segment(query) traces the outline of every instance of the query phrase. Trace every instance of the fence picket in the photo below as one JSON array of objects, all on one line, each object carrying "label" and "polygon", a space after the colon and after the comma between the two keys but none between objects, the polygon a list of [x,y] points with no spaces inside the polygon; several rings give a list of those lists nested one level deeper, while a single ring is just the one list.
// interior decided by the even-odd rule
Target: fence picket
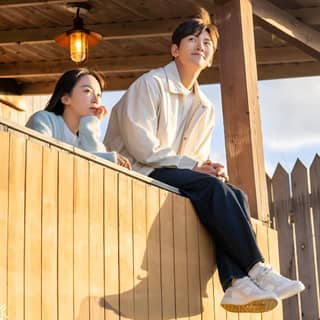
[{"label": "fence picket", "polygon": [[269,212],[270,210],[269,217],[269,227],[274,228],[275,228],[275,214],[273,206],[273,202],[272,187],[272,182],[271,178],[267,175],[266,176],[267,190],[268,196]]},{"label": "fence picket", "polygon": [[310,207],[308,181],[307,170],[300,160],[297,160],[291,175],[292,179],[292,183],[293,201],[295,216],[294,215],[297,247],[298,272],[300,278],[306,286],[306,290],[301,295],[301,307],[303,316],[307,319],[312,319],[319,318],[317,300],[314,253],[313,242]]},{"label": "fence picket", "polygon": [[[310,170],[310,174],[311,196],[311,201],[313,212],[314,232],[316,252],[316,259],[318,274],[320,277],[320,159],[319,155],[316,155],[311,165]],[[320,299],[318,295],[318,301]],[[317,293],[320,295],[320,292]],[[320,308],[320,306],[317,307]],[[320,287],[320,282],[319,285]],[[318,289],[319,291],[319,286]]]},{"label": "fence picket", "polygon": [[[274,200],[273,205],[275,217],[275,226],[278,232],[279,242],[280,268],[281,274],[292,279],[297,279],[295,260],[295,256],[293,232],[292,224],[290,224],[290,213],[291,209],[289,176],[282,166],[278,165],[272,179],[273,199]],[[297,296],[283,302],[283,310],[285,317],[292,320],[298,319],[300,314]]]}]

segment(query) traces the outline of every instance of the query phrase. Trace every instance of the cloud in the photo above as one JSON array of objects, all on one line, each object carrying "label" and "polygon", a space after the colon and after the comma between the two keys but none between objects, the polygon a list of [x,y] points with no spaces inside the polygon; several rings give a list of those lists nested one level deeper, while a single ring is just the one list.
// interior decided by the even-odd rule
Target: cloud
[{"label": "cloud", "polygon": [[267,81],[261,82],[259,87],[260,99],[260,106],[263,130],[264,142],[267,147],[276,150],[292,150],[303,146],[319,144],[320,140],[320,77],[310,77],[305,79],[298,78],[292,79]]}]

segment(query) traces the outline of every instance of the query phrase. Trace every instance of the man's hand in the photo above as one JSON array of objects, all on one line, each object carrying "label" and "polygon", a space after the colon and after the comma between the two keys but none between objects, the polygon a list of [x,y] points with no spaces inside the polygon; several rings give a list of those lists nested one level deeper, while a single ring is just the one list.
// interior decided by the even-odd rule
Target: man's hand
[{"label": "man's hand", "polygon": [[201,164],[197,164],[193,169],[195,171],[210,175],[211,176],[216,177],[220,179],[225,182],[226,182],[230,179],[229,178],[225,172],[224,165],[223,165],[219,163],[214,163],[208,159]]},{"label": "man's hand", "polygon": [[117,153],[117,164],[126,168],[129,170],[131,170],[131,165],[129,160],[123,156]]}]

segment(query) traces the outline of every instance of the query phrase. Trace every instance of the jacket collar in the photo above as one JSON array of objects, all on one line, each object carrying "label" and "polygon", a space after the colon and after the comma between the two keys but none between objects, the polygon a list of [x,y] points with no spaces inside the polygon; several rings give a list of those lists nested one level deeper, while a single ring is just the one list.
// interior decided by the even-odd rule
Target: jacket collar
[{"label": "jacket collar", "polygon": [[[165,72],[167,77],[169,92],[175,94],[179,94],[186,95],[190,93],[188,89],[184,87],[181,81],[179,73],[175,62],[173,61],[172,61],[164,67]],[[196,81],[194,85],[194,92],[195,94],[199,99],[202,105],[207,107],[211,105],[211,103],[208,99],[202,92],[199,87],[198,81]]]}]

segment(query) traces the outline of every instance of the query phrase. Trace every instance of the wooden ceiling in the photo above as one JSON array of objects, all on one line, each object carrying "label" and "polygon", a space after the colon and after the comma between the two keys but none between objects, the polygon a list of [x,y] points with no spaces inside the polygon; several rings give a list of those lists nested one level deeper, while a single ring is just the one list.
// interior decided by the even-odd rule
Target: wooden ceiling
[{"label": "wooden ceiling", "polygon": [[[101,33],[104,41],[94,47],[89,48],[89,56],[86,66],[100,71],[105,74],[107,81],[107,89],[125,89],[136,77],[152,68],[163,65],[169,61],[170,35],[178,23],[194,14],[196,6],[201,6],[207,9],[214,19],[216,7],[227,1],[219,0],[138,0],[88,0],[92,8],[84,17],[85,28]],[[76,66],[69,58],[68,50],[57,45],[53,40],[55,36],[71,28],[74,14],[67,9],[67,1],[55,0],[0,0],[0,93],[39,94],[50,92],[57,78],[62,72]],[[320,75],[320,0],[252,0],[254,14],[256,51],[259,79],[268,79],[288,77]],[[213,68],[204,72],[201,78],[201,83],[214,83],[219,81],[218,53]]]}]

